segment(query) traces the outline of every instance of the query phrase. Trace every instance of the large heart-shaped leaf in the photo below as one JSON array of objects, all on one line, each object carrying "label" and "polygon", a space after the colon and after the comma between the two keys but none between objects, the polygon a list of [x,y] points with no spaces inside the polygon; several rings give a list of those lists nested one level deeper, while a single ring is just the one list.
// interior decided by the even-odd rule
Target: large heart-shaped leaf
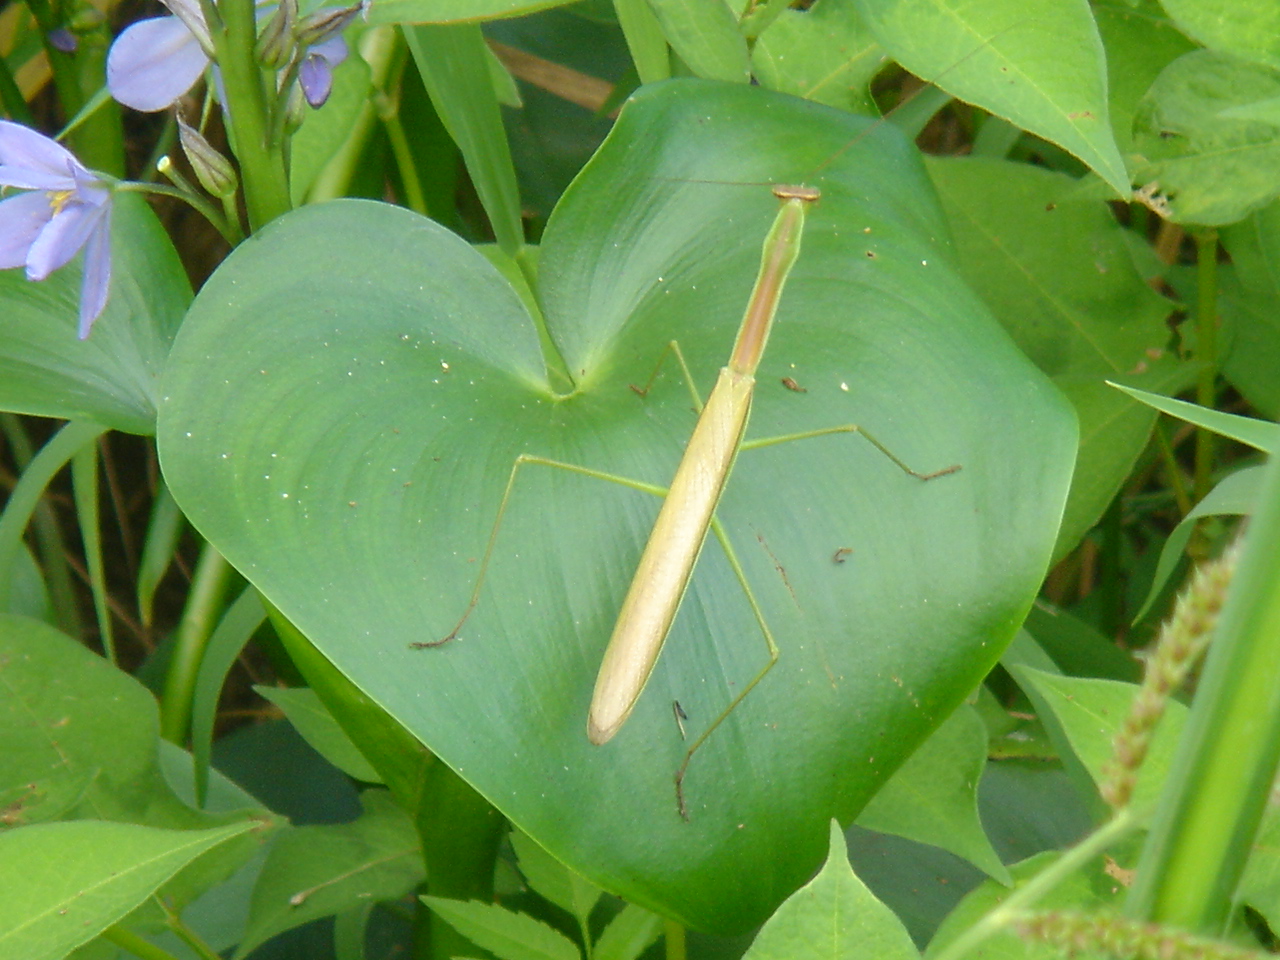
[{"label": "large heart-shaped leaf", "polygon": [[[823,861],[830,816],[847,821],[994,663],[1031,602],[1055,536],[1076,445],[1070,408],[1016,349],[952,272],[936,201],[913,150],[885,126],[860,139],[864,121],[755,88],[679,80],[643,90],[556,210],[541,247],[537,323],[499,272],[457,237],[408,211],[362,201],[340,201],[290,213],[237,250],[203,288],[174,346],[160,421],[161,460],[176,497],[202,532],[348,676],[549,851],[601,884],[696,926],[732,931],[758,922]],[[477,604],[457,641],[419,651],[409,644],[444,638],[465,610],[515,456],[523,451],[659,485],[669,479],[696,417],[677,364],[667,362],[645,398],[628,386],[646,382],[669,341],[676,338],[704,397],[730,347],[777,203],[759,182],[796,180],[828,160],[759,378],[749,437],[762,438],[858,422],[921,471],[962,464],[962,471],[922,484],[855,435],[832,435],[743,451],[718,512],[782,652],[776,667],[695,755],[685,782],[690,822],[678,814],[672,778],[686,749],[672,712],[678,699],[691,737],[706,727],[768,659],[760,628],[718,542],[706,546],[658,667],[627,726],[603,748],[587,743],[585,715],[603,648],[659,503],[651,494],[541,465],[519,471]]]}]

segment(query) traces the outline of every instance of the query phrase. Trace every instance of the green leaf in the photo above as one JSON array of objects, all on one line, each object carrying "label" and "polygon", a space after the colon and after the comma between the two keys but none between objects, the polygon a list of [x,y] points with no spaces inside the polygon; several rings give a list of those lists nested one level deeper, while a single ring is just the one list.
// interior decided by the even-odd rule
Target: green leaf
[{"label": "green leaf", "polygon": [[859,826],[937,846],[969,861],[994,878],[1008,883],[1009,875],[984,832],[977,810],[977,786],[986,762],[988,738],[984,724],[972,708],[961,707],[915,752],[862,811],[857,820]]},{"label": "green leaf", "polygon": [[1092,6],[1098,29],[1106,50],[1108,88],[1112,132],[1122,156],[1132,149],[1134,114],[1140,101],[1162,70],[1176,58],[1197,48],[1171,22],[1154,0],[1136,5],[1125,0],[1114,2],[1094,2]]},{"label": "green leaf", "polygon": [[[742,930],[760,921],[821,863],[831,816],[848,820],[979,682],[1023,617],[1043,576],[1076,447],[1071,411],[959,282],[936,238],[946,230],[914,152],[885,124],[863,139],[864,121],[747,86],[680,80],[641,90],[550,220],[539,260],[538,294],[549,337],[577,384],[567,395],[552,390],[534,321],[499,272],[458,238],[403,209],[348,200],[294,211],[232,254],[205,286],[178,342],[159,447],[167,481],[193,522],[346,676],[558,859],[601,886],[698,927]],[[528,452],[656,484],[669,479],[696,418],[677,364],[667,363],[645,399],[628,386],[648,381],[667,343],[676,338],[704,394],[729,351],[778,202],[762,187],[707,184],[705,180],[790,181],[858,139],[827,168],[758,378],[749,437],[773,437],[844,424],[862,424],[906,461],[928,471],[959,463],[963,471],[922,485],[858,437],[830,436],[742,453],[718,513],[781,649],[780,662],[695,756],[684,785],[692,820],[680,819],[672,780],[686,749],[671,714],[678,698],[695,736],[766,663],[767,650],[742,589],[716,542],[705,549],[658,665],[626,728],[604,748],[586,741],[585,717],[601,655],[659,504],[652,495],[542,466],[520,470],[477,603],[458,641],[427,651],[409,645],[445,637],[465,610],[516,455]]]},{"label": "green leaf", "polygon": [[1134,622],[1141,621],[1159,595],[1179,562],[1200,518],[1206,516],[1247,516],[1251,514],[1258,497],[1265,469],[1262,465],[1241,469],[1226,476],[1184,516],[1163,544],[1157,567],[1145,602],[1134,618]]},{"label": "green leaf", "polygon": [[423,895],[422,901],[460,933],[502,960],[580,960],[579,950],[569,939],[549,926],[527,915],[514,913],[498,906],[477,901],[460,901]]},{"label": "green leaf", "polygon": [[1142,674],[1139,664],[1132,654],[1118,647],[1113,639],[1099,632],[1095,627],[1071,613],[1040,598],[1029,613],[1024,628],[1049,655],[1063,673],[1073,676],[1088,676],[1136,683]]},{"label": "green leaf", "polygon": [[0,875],[22,882],[9,882],[0,904],[0,957],[27,960],[58,960],[128,914],[173,875],[204,852],[255,827],[248,821],[205,830],[164,830],[132,824],[91,821],[74,821],[29,826],[0,833]]},{"label": "green leaf", "polygon": [[[1058,723],[1067,743],[1058,745],[1060,750],[1067,746],[1081,762],[1096,786],[1103,780],[1103,768],[1114,752],[1112,742],[1127,714],[1138,689],[1136,685],[1106,680],[1073,678],[1048,674],[1025,667],[1016,667],[1014,672],[1024,690],[1039,696]],[[1139,815],[1151,812],[1167,777],[1179,736],[1185,723],[1187,707],[1171,699],[1152,741],[1148,755],[1140,771],[1132,802]]]},{"label": "green leaf", "polygon": [[321,917],[335,915],[366,903],[400,899],[425,879],[418,837],[410,817],[392,801],[385,791],[372,789],[360,795],[365,811],[352,823],[292,828],[276,838],[254,889],[247,928],[235,955],[242,958],[271,937]]},{"label": "green leaf", "polygon": [[1181,56],[1162,71],[1139,106],[1134,119],[1134,182],[1155,187],[1168,204],[1163,216],[1175,222],[1213,226],[1234,223],[1274,199],[1280,191],[1280,127],[1270,123],[1231,115],[1231,110],[1280,96],[1280,69],[1246,62],[1204,49]]},{"label": "green leaf", "polygon": [[404,36],[435,109],[462,154],[500,247],[509,256],[515,256],[524,244],[518,185],[490,68],[489,52],[476,23],[405,27]]},{"label": "green leaf", "polygon": [[111,293],[106,308],[86,341],[77,340],[81,276],[78,258],[40,283],[27,281],[21,269],[0,272],[0,401],[1,410],[68,419],[88,419],[128,433],[147,434],[153,432],[159,378],[173,336],[191,300],[191,288],[173,246],[144,199],[136,195],[117,193],[113,200]]},{"label": "green leaf", "polygon": [[884,52],[858,18],[856,0],[823,0],[806,10],[788,9],[758,39],[752,49],[752,67],[758,82],[765,87],[857,113],[876,113],[869,89],[871,80],[884,64]]},{"label": "green leaf", "polygon": [[1134,266],[1122,229],[1104,203],[1075,199],[1076,181],[1062,174],[1000,160],[968,158],[929,161],[929,171],[942,196],[963,272],[1026,354],[1072,399],[1082,428],[1079,463],[1056,554],[1063,555],[1097,522],[1147,443],[1154,417],[1137,411],[1114,395],[1103,379],[1118,379],[1175,389],[1191,375],[1190,368],[1163,354],[1169,333],[1164,321],[1174,305],[1154,292]]},{"label": "green leaf", "polygon": [[1104,51],[1088,4],[1080,0],[995,0],[977,5],[957,0],[859,0],[862,16],[882,46],[903,66],[953,94],[1064,148],[1087,164],[1120,195],[1128,196],[1130,181],[1110,130]]},{"label": "green leaf", "polygon": [[661,26],[666,40],[696,76],[730,82],[744,83],[750,80],[750,64],[746,40],[739,31],[737,21],[727,3],[717,0],[648,0]]},{"label": "green leaf", "polygon": [[283,688],[255,686],[254,691],[280,708],[302,737],[327,760],[354,779],[368,783],[380,783],[380,777],[314,692],[308,688]]},{"label": "green leaf", "polygon": [[623,32],[630,55],[641,83],[650,83],[671,78],[671,61],[666,41],[662,33],[662,27],[647,0],[616,0],[613,4],[618,23]]},{"label": "green leaf", "polygon": [[11,823],[28,824],[74,818],[125,820],[163,828],[195,829],[251,821],[255,830],[232,842],[218,845],[164,886],[164,897],[177,910],[242,866],[267,840],[273,820],[267,811],[242,803],[220,814],[193,809],[175,796],[157,765],[158,717],[154,697],[145,687],[75,641],[44,624],[19,617],[0,617],[0,662],[3,666],[6,695],[0,702],[0,802]]},{"label": "green leaf", "polygon": [[1273,804],[1268,804],[1250,856],[1236,894],[1237,901],[1259,911],[1273,930],[1280,919],[1280,858],[1275,853],[1280,847],[1280,809]]},{"label": "green leaf", "polygon": [[1259,419],[1228,413],[1116,383],[1111,385],[1150,407],[1239,442],[1269,454],[1280,452],[1280,425]]},{"label": "green leaf", "polygon": [[1280,69],[1280,9],[1265,0],[1162,0],[1163,7],[1186,34],[1213,50]]},{"label": "green leaf", "polygon": [[18,823],[38,822],[66,816],[119,818],[140,811],[149,799],[143,795],[146,784],[156,785],[155,762],[158,722],[155,699],[140,683],[50,626],[20,617],[0,616],[0,663],[4,664],[5,697],[0,698],[0,772],[0,805],[25,797]]},{"label": "green leaf", "polygon": [[766,923],[745,955],[743,960],[841,960],[868,957],[885,960],[918,958],[919,954],[906,930],[896,916],[867,889],[854,873],[849,864],[845,840],[838,823],[832,822],[830,829],[830,851],[826,864],[814,879],[789,897]]},{"label": "green leaf", "polygon": [[594,960],[635,960],[656,941],[663,931],[663,922],[661,918],[647,910],[634,904],[627,904],[608,924],[595,944],[593,954]]},{"label": "green leaf", "polygon": [[442,24],[456,22],[469,22],[521,16],[548,8],[565,5],[572,0],[379,0],[376,11],[371,4],[367,14],[367,23],[372,24]]},{"label": "green leaf", "polygon": [[583,926],[603,891],[556,860],[531,838],[519,830],[511,832],[510,841],[517,856],[520,870],[531,888],[541,896],[565,910]]},{"label": "green leaf", "polygon": [[1222,363],[1223,375],[1259,410],[1272,419],[1280,417],[1280,379],[1274,375],[1280,367],[1280,312],[1273,307],[1280,298],[1280,202],[1273,202],[1245,219],[1222,230],[1220,241],[1230,254],[1231,266],[1223,270],[1220,303],[1228,343]]}]

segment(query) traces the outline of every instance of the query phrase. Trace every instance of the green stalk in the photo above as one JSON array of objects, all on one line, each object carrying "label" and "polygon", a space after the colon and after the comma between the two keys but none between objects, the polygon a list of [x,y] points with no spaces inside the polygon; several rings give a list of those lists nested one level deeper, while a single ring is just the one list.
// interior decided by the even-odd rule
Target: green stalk
[{"label": "green stalk", "polygon": [[142,937],[123,926],[118,925],[107,928],[102,934],[103,939],[143,960],[177,960],[176,956]]},{"label": "green stalk", "polygon": [[23,96],[6,59],[0,56],[0,108],[9,119],[27,126],[34,128],[37,124]]},{"label": "green stalk", "polygon": [[[66,558],[66,551],[55,513],[46,499],[42,498],[36,508],[32,520],[43,577],[55,623],[62,631],[73,637],[81,637],[83,627],[78,612],[78,605],[70,568]],[[0,414],[0,431],[8,442],[19,472],[25,472],[35,453],[22,422],[16,414]]]},{"label": "green stalk", "polygon": [[[1197,343],[1196,358],[1200,364],[1196,402],[1201,406],[1212,409],[1216,407],[1216,379],[1219,362],[1217,347],[1217,305],[1218,285],[1217,270],[1218,236],[1214,230],[1201,230],[1194,233],[1197,252],[1197,296],[1196,317]],[[1194,484],[1193,495],[1197,503],[1210,491],[1215,463],[1215,434],[1202,427],[1197,427],[1196,434]]]},{"label": "green stalk", "polygon": [[225,113],[240,170],[250,228],[254,232],[291,208],[285,153],[280,138],[271,138],[272,122],[268,107],[274,100],[274,76],[260,67],[255,56],[256,30],[253,0],[225,0],[216,8],[222,22],[219,28],[208,15],[209,3],[205,5],[227,101]]},{"label": "green stalk", "polygon": [[229,563],[210,545],[206,543],[196,567],[183,615],[176,632],[172,656],[168,667],[161,705],[161,737],[180,746],[185,745],[189,732],[192,705],[199,668],[207,643],[219,619],[227,586],[234,572]]},{"label": "green stalk", "polygon": [[1280,567],[1280,458],[1271,458],[1258,502],[1190,715],[1125,906],[1125,913],[1137,919],[1167,923],[1213,937],[1224,930],[1238,885],[1269,798],[1280,756]]}]

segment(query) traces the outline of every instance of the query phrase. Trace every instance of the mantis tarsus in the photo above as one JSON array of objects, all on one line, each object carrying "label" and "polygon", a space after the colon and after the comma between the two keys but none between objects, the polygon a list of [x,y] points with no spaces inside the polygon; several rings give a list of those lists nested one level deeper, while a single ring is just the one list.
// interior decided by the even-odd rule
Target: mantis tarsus
[{"label": "mantis tarsus", "polygon": [[[764,352],[785,282],[799,255],[807,207],[820,199],[817,188],[777,185],[772,190],[782,205],[764,241],[761,265],[731,354],[705,404],[668,490],[660,491],[628,479],[533,455],[520,455],[514,464],[484,554],[469,604],[453,630],[441,640],[413,644],[417,647],[437,647],[456,639],[476,606],[519,467],[534,462],[663,494],[665,498],[624,600],[598,674],[587,722],[588,739],[599,746],[608,742],[626,722],[649,679],[684,596],[709,530],[715,529],[768,646],[768,662],[732,699],[726,708],[691,742],[674,776],[677,806],[682,819],[689,819],[683,784],[691,759],[706,740],[765,677],[779,659],[779,649],[741,568],[714,514],[740,449],[842,433],[860,433],[904,472],[923,481],[958,471],[958,464],[929,474],[916,472],[856,424],[831,427],[744,443],[757,369]],[[688,370],[676,341],[669,345],[688,378]],[[676,706],[677,723],[686,717],[683,710]]]}]

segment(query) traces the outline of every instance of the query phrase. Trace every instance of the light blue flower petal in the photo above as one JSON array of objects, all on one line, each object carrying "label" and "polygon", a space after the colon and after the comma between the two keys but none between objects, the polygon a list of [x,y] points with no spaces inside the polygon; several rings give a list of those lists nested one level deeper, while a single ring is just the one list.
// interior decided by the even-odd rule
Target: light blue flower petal
[{"label": "light blue flower petal", "polygon": [[106,206],[91,206],[78,202],[70,202],[54,216],[31,244],[27,259],[27,279],[34,281],[41,281],[70,260],[86,242],[106,210]]},{"label": "light blue flower petal", "polygon": [[25,193],[0,202],[0,269],[8,269],[25,266],[29,249],[40,232],[51,219],[52,209],[44,193]]},{"label": "light blue flower petal", "polygon": [[326,102],[332,89],[333,77],[332,69],[326,59],[311,52],[306,55],[299,69],[298,80],[308,104],[314,108],[318,108]]},{"label": "light blue flower petal", "polygon": [[336,34],[312,46],[309,50],[309,54],[323,58],[331,67],[335,67],[344,62],[348,55],[348,46],[342,34]]},{"label": "light blue flower petal", "polygon": [[86,339],[95,320],[100,316],[106,305],[110,289],[111,267],[110,234],[110,207],[103,207],[85,248],[78,334],[80,339]]},{"label": "light blue flower petal", "polygon": [[[53,140],[28,127],[8,121],[0,121],[0,171],[6,171],[5,175],[17,177],[20,171],[24,171],[31,177],[60,178],[60,182],[68,186],[73,170],[78,167],[83,168],[69,151]],[[10,186],[24,186],[24,183],[0,181]],[[43,183],[39,188],[45,188]]]},{"label": "light blue flower petal", "polygon": [[22,189],[34,189],[44,191],[52,191],[75,190],[75,181],[68,173],[54,174],[40,170],[34,170],[28,167],[0,165],[0,185]]},{"label": "light blue flower petal", "polygon": [[144,112],[164,110],[190,89],[208,66],[209,59],[191,31],[176,17],[161,17],[139,21],[125,30],[112,45],[108,55],[107,82],[112,96],[122,104]]}]

